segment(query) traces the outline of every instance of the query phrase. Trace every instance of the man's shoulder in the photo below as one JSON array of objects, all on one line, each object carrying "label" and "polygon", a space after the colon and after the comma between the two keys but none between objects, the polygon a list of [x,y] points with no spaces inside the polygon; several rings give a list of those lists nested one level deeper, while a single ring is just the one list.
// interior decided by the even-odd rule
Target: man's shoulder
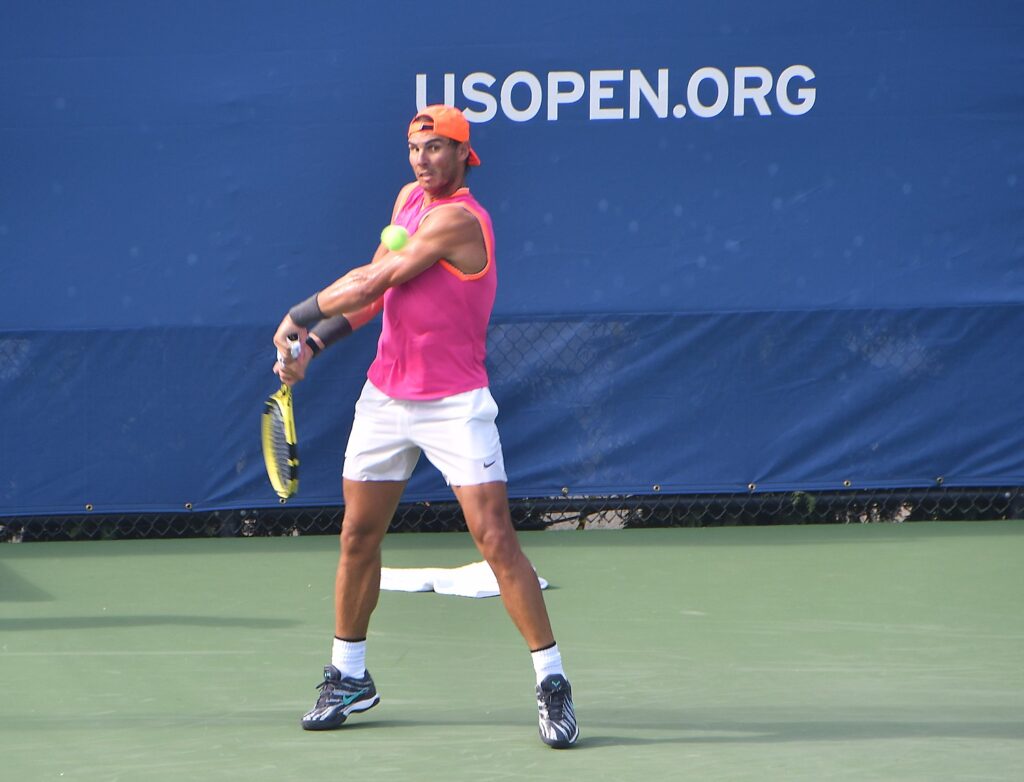
[{"label": "man's shoulder", "polygon": [[473,193],[471,193],[468,187],[462,187],[454,193],[445,198],[435,201],[427,207],[427,210],[435,210],[447,207],[452,207],[476,213],[480,212],[487,213],[486,208],[478,201]]},{"label": "man's shoulder", "polygon": [[401,188],[398,194],[398,200],[405,200],[419,184],[415,180],[405,185]]},{"label": "man's shoulder", "polygon": [[403,209],[418,186],[418,182],[412,181],[401,188],[396,198],[393,210],[392,221],[396,218],[399,212]]},{"label": "man's shoulder", "polygon": [[433,204],[423,213],[422,220],[424,224],[429,221],[434,226],[444,226],[448,228],[457,228],[465,226],[476,226],[479,221],[477,215],[467,209],[465,203],[455,202]]}]

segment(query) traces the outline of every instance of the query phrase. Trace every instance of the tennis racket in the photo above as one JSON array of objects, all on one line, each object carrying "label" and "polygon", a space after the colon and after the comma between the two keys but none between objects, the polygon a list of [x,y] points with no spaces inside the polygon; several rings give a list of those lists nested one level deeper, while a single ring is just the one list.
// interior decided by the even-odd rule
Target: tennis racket
[{"label": "tennis racket", "polygon": [[[275,492],[284,501],[298,492],[298,463],[297,440],[291,388],[282,382],[281,388],[266,400],[261,418],[261,434],[262,448],[268,477]],[[297,359],[301,351],[301,346],[296,337],[289,338],[293,341],[290,347],[292,357]],[[278,352],[278,361],[283,358]]]}]

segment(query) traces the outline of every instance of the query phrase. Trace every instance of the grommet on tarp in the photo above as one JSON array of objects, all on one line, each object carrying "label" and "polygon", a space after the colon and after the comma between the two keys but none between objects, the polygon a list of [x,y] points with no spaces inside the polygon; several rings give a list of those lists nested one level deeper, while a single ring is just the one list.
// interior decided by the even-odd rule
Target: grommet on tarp
[{"label": "grommet on tarp", "polygon": [[191,511],[193,507],[192,503],[191,502],[187,502],[183,505],[185,509]]},{"label": "grommet on tarp", "polygon": [[843,486],[849,489],[852,485],[852,481],[848,479],[847,479],[843,481]]},{"label": "grommet on tarp", "polygon": [[936,484],[940,486],[943,484],[944,479],[941,475],[935,479]]},{"label": "grommet on tarp", "polygon": [[661,488],[659,484],[653,484],[652,488],[654,492],[660,492]]},{"label": "grommet on tarp", "polygon": [[569,488],[567,487],[562,487],[561,492],[563,496],[568,496],[569,492]]},{"label": "grommet on tarp", "polygon": [[749,482],[747,486],[748,491],[752,492],[756,490],[757,486],[757,484],[753,482]]},{"label": "grommet on tarp", "polygon": [[93,504],[89,503],[85,504],[85,510],[88,511],[92,511],[93,509]]}]

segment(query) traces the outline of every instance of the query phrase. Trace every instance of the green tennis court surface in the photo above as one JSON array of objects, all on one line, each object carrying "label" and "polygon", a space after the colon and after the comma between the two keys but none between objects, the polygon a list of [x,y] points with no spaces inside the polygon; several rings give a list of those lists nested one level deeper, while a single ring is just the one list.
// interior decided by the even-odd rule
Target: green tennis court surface
[{"label": "green tennis court surface", "polygon": [[[0,548],[0,778],[7,780],[505,780],[1018,780],[1024,772],[1024,523],[989,522],[530,533],[520,536],[538,571],[553,584],[546,597],[574,689],[583,737],[577,749],[558,753],[539,743],[530,658],[497,599],[476,600],[427,594],[384,593],[371,630],[368,663],[382,695],[381,705],[333,733],[304,733],[297,720],[312,704],[330,646],[336,539],[325,537],[11,545]],[[465,534],[389,536],[384,563],[393,567],[458,566],[479,558]]]}]

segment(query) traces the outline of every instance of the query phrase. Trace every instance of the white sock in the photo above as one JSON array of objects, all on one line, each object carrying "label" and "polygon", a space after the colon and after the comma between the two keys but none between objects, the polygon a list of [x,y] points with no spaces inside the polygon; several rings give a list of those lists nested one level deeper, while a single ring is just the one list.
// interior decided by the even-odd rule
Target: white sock
[{"label": "white sock", "polygon": [[365,672],[366,640],[351,642],[335,638],[333,642],[332,655],[332,665],[340,671],[343,676],[361,678]]},{"label": "white sock", "polygon": [[530,653],[531,655],[536,675],[536,679],[538,686],[548,675],[557,674],[564,674],[560,652],[556,643],[548,648]]}]

